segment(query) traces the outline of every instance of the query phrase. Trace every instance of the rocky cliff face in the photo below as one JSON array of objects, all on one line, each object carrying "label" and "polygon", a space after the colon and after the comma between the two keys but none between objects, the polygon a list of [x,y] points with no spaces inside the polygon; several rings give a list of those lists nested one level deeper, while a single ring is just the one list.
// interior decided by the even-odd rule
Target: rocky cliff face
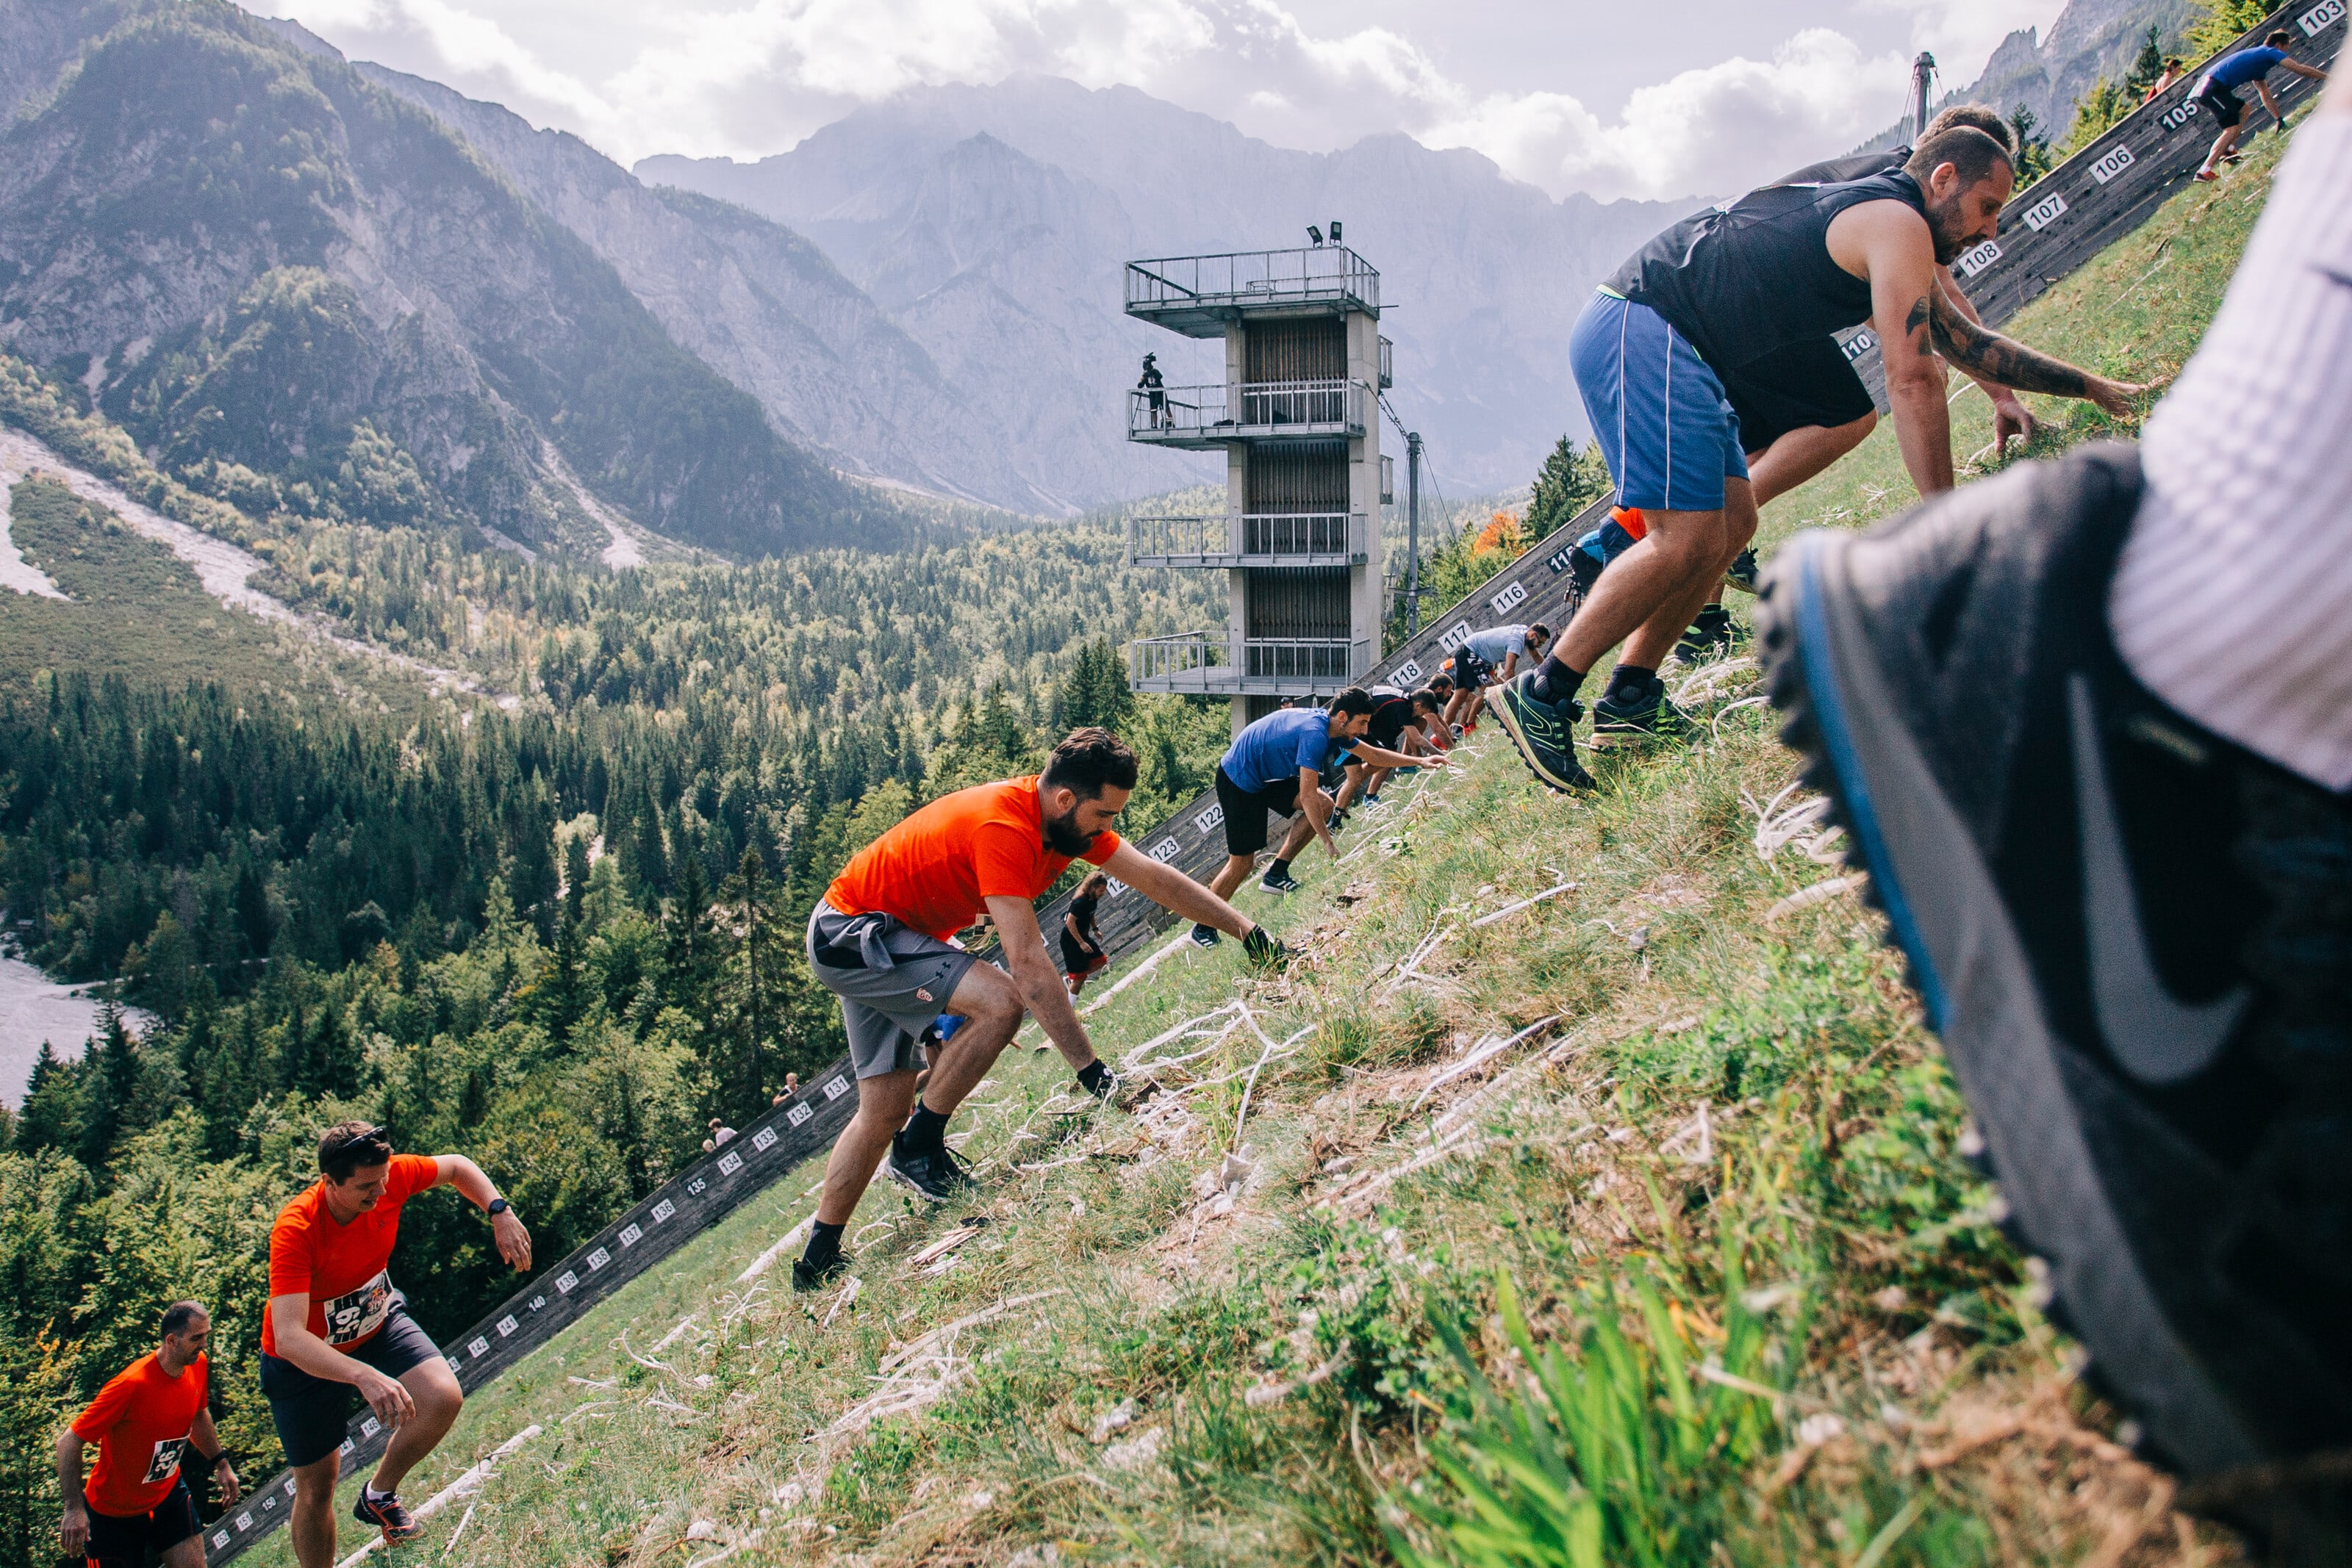
[{"label": "rocky cliff face", "polygon": [[1156,350],[1169,377],[1221,375],[1218,358],[1120,316],[1121,266],[1136,256],[1301,245],[1307,224],[1342,219],[1348,242],[1383,273],[1384,332],[1397,341],[1397,409],[1426,435],[1442,482],[1462,488],[1524,483],[1559,434],[1584,429],[1565,353],[1568,333],[1593,283],[1690,204],[1555,202],[1471,152],[1433,152],[1402,136],[1374,137],[1339,153],[1312,154],[1275,148],[1222,122],[1121,87],[1095,92],[1062,79],[1027,77],[987,88],[928,89],[844,118],[788,152],[752,164],[656,157],[636,166],[641,179],[702,191],[790,225],[824,247],[974,399],[971,416],[1012,439],[1052,443],[1074,499],[1143,493],[1194,479],[1193,468],[1170,454],[1124,451],[1118,401],[1142,351]]},{"label": "rocky cliff face", "polygon": [[[152,450],[190,473],[238,469],[239,504],[310,506],[366,520],[469,519],[524,538],[562,540],[580,507],[540,455],[544,436],[598,497],[662,533],[749,554],[819,542],[891,543],[900,521],[771,430],[758,404],[676,343],[613,269],[439,120],[315,45],[280,35],[218,0],[112,5],[21,0],[0,12],[0,72],[19,114],[0,142],[0,344],[39,365],[66,367]],[[392,517],[366,509],[367,496],[406,497]]]},{"label": "rocky cliff face", "polygon": [[2032,110],[2041,130],[2054,141],[2065,136],[2076,101],[2102,77],[2117,80],[2128,70],[2152,25],[2168,46],[2185,30],[2196,7],[2192,0],[2071,0],[2043,40],[2031,28],[2012,32],[2003,40],[1974,83],[1947,96],[1943,102],[1984,102],[2009,115],[2021,106]]}]

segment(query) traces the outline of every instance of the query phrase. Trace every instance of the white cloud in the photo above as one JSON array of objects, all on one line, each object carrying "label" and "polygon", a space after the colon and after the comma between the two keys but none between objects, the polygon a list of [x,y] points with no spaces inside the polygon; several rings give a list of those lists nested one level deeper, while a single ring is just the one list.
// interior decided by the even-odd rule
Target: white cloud
[{"label": "white cloud", "polygon": [[[1468,83],[1411,32],[1391,25],[1313,30],[1286,0],[675,0],[657,7],[605,0],[295,0],[299,18],[357,56],[382,58],[578,133],[625,162],[657,151],[751,158],[781,150],[847,110],[913,87],[990,83],[1024,70],[1068,77],[1090,88],[1130,84],[1286,145],[1330,149],[1379,131],[1402,131],[1434,147],[1468,146],[1549,192],[1655,197],[1727,192],[1858,141],[1891,121],[1901,105],[1908,57],[1824,28],[1796,32],[1762,60],[1734,57],[1638,88],[1608,120],[1564,90],[1493,91]],[[1953,38],[1950,73],[1969,75],[2015,19],[2040,20],[2060,0],[1868,0],[1878,11],[1905,16],[1916,40]],[[1428,37],[1444,38],[1443,15],[1431,16]],[[1980,53],[1958,39],[1991,31]]]}]

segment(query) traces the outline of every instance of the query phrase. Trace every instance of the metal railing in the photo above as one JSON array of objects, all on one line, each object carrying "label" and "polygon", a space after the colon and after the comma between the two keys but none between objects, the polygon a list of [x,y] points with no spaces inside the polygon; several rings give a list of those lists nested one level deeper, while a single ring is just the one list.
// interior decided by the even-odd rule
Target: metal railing
[{"label": "metal railing", "polygon": [[1130,687],[1135,690],[1203,695],[1299,695],[1334,691],[1352,682],[1372,661],[1370,640],[1252,638],[1239,640],[1237,661],[1234,640],[1223,632],[1202,632],[1137,640],[1129,644]]},{"label": "metal railing", "polygon": [[1393,341],[1381,335],[1378,340],[1378,385],[1383,391],[1393,387]]},{"label": "metal railing", "polygon": [[1364,384],[1338,379],[1128,390],[1128,436],[1133,441],[1210,444],[1223,441],[1276,436],[1361,435],[1367,424],[1370,395]]},{"label": "metal railing", "polygon": [[1326,304],[1379,311],[1379,274],[1347,246],[1331,246],[1138,260],[1127,264],[1125,301],[1128,313],[1149,317],[1169,309],[1187,312],[1213,308],[1239,308],[1257,305]]},{"label": "metal railing", "polygon": [[1354,565],[1367,559],[1368,519],[1363,513],[1328,512],[1139,517],[1128,519],[1128,558],[1130,566],[1230,567],[1255,565]]}]

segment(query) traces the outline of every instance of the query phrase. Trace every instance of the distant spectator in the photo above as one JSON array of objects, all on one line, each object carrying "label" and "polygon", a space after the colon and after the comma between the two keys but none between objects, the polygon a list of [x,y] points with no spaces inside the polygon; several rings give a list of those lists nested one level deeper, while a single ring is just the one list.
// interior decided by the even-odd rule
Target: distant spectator
[{"label": "distant spectator", "polygon": [[2242,130],[2245,104],[2236,89],[2252,84],[2273,120],[2283,124],[2283,114],[2264,78],[2273,67],[2318,81],[2326,81],[2326,72],[2288,58],[2288,51],[2295,46],[2294,34],[2282,28],[2268,34],[2263,46],[2232,52],[2207,72],[2195,89],[2195,99],[2222,129],[2194,178],[2209,182],[2218,178],[2217,165],[2232,156]]},{"label": "distant spectator", "polygon": [[1156,355],[1147,352],[1142,359],[1141,374],[1137,386],[1147,394],[1151,429],[1161,429],[1167,423],[1163,377],[1156,367]]},{"label": "distant spectator", "polygon": [[780,1106],[798,1092],[799,1083],[798,1074],[794,1072],[787,1072],[783,1090],[772,1097],[772,1105]]},{"label": "distant spectator", "polygon": [[2143,105],[2152,100],[2168,89],[2179,79],[2185,69],[2184,61],[2179,57],[2169,56],[2163,58],[2161,74],[2146,90],[2141,100]]},{"label": "distant spectator", "polygon": [[724,1124],[721,1118],[712,1117],[709,1124],[712,1141],[710,1146],[714,1148],[724,1145],[737,1136],[736,1130]]}]

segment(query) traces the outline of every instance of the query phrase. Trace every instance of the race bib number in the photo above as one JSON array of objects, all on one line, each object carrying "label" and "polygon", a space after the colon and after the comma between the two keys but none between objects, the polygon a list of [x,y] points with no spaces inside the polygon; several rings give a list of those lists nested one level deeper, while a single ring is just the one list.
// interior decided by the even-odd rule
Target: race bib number
[{"label": "race bib number", "polygon": [[355,1343],[378,1331],[389,1312],[393,1293],[386,1270],[355,1290],[328,1301],[325,1308],[327,1343],[335,1346]]},{"label": "race bib number", "polygon": [[148,1485],[159,1484],[170,1479],[179,1469],[183,1454],[189,1441],[188,1437],[184,1435],[177,1438],[157,1440],[143,1482]]}]

